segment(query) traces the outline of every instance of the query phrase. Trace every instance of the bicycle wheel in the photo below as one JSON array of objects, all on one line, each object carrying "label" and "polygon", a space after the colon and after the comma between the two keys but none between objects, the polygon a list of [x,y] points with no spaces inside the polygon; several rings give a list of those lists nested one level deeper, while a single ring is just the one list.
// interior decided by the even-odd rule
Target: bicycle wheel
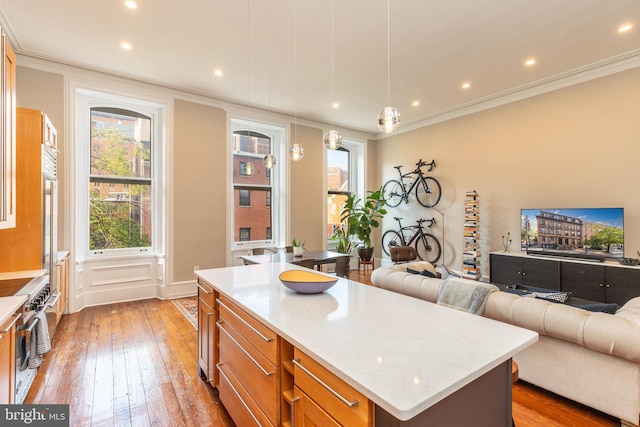
[{"label": "bicycle wheel", "polygon": [[400,181],[396,180],[390,180],[384,184],[383,188],[383,192],[387,205],[391,207],[396,207],[400,204],[404,197],[404,186]]},{"label": "bicycle wheel", "polygon": [[421,205],[428,208],[433,207],[440,201],[441,195],[441,187],[439,182],[433,177],[425,176],[421,182],[417,184],[415,192],[416,198]]},{"label": "bicycle wheel", "polygon": [[424,233],[423,235],[419,236],[415,243],[415,248],[418,256],[421,260],[430,262],[434,264],[438,261],[441,255],[441,247],[440,243],[436,237],[428,233]]},{"label": "bicycle wheel", "polygon": [[388,256],[390,256],[389,248],[391,247],[402,246],[403,244],[402,236],[397,231],[393,230],[388,230],[383,234],[382,241],[382,245],[384,253]]}]

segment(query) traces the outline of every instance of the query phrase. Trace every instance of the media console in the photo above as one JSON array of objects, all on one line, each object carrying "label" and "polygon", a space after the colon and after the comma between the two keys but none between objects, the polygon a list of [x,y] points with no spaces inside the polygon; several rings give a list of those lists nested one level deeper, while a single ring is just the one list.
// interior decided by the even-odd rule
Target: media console
[{"label": "media console", "polygon": [[490,254],[490,282],[507,286],[516,284],[534,286],[566,292],[571,292],[574,297],[605,303],[614,303],[622,305],[631,299],[640,295],[640,266],[626,266],[609,261],[594,263],[593,260],[575,259],[567,258],[565,254],[561,257],[550,258],[522,253],[495,252]]}]

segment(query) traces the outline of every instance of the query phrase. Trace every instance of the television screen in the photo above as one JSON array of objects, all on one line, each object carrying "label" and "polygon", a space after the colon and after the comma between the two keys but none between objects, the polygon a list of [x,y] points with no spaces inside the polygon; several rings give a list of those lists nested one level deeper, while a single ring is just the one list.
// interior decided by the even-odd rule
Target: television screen
[{"label": "television screen", "polygon": [[619,258],[624,257],[624,208],[570,208],[568,209],[521,209],[521,249],[531,254],[554,255],[564,255],[576,257],[595,258]]}]

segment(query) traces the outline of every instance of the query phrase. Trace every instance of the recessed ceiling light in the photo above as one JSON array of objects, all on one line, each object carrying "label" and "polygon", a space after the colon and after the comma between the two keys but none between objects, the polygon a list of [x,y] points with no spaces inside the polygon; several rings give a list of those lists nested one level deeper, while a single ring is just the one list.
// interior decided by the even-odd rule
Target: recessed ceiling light
[{"label": "recessed ceiling light", "polygon": [[122,42],[121,45],[122,48],[126,50],[130,50],[132,49],[132,45],[128,42]]},{"label": "recessed ceiling light", "polygon": [[128,0],[124,2],[124,3],[126,7],[132,9],[136,9],[137,7],[137,3],[132,0]]},{"label": "recessed ceiling light", "polygon": [[469,89],[471,87],[471,83],[469,82],[465,82],[460,86],[464,89]]},{"label": "recessed ceiling light", "polygon": [[532,66],[536,64],[536,59],[534,58],[530,58],[526,60],[524,64],[526,65],[524,66]]},{"label": "recessed ceiling light", "polygon": [[339,108],[340,104],[338,102],[334,102],[333,104],[332,102],[332,107],[335,109]]},{"label": "recessed ceiling light", "polygon": [[215,69],[213,72],[215,76],[220,77],[223,75],[223,71],[220,69]]},{"label": "recessed ceiling light", "polygon": [[420,105],[420,101],[416,100],[412,102],[412,106],[416,107]]},{"label": "recessed ceiling light", "polygon": [[623,33],[628,31],[632,29],[633,27],[633,25],[631,24],[625,24],[618,27],[618,31],[619,33]]}]

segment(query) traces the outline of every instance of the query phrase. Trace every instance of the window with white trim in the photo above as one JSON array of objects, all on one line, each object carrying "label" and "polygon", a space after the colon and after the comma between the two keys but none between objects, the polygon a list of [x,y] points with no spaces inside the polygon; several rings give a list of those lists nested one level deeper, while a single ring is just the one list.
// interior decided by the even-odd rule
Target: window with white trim
[{"label": "window with white trim", "polygon": [[[233,248],[248,246],[275,245],[282,229],[278,213],[284,211],[284,194],[279,185],[284,181],[282,168],[288,162],[279,155],[284,152],[286,131],[283,127],[238,119],[231,119],[231,157],[233,204],[232,210],[232,233],[231,238]],[[263,159],[270,154],[276,156],[276,163],[273,169],[267,168]]]},{"label": "window with white trim", "polygon": [[163,146],[161,130],[164,125],[164,107],[157,104],[115,95],[79,90],[77,98],[77,205],[78,232],[76,241],[80,250],[90,256],[117,255],[153,252],[157,246],[155,236],[159,235],[162,220],[157,208],[160,191],[156,182],[161,169],[158,165],[159,153]]}]

